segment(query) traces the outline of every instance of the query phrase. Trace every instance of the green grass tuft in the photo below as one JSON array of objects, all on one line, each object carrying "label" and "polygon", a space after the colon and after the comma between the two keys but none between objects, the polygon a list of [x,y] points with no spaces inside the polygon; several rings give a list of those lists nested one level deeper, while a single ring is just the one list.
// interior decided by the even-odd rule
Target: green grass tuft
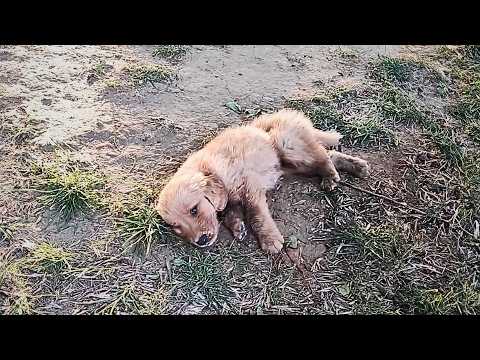
[{"label": "green grass tuft", "polygon": [[165,242],[169,239],[175,237],[175,236],[167,224],[162,220],[160,216],[154,208],[148,206],[131,209],[125,209],[125,216],[119,220],[119,232],[126,249],[131,249],[143,252],[147,255],[150,253],[152,245],[156,242]]},{"label": "green grass tuft", "polygon": [[135,86],[142,86],[148,83],[152,84],[156,83],[169,82],[173,80],[176,76],[173,70],[163,65],[133,65],[125,68],[124,70],[129,76],[133,82]]},{"label": "green grass tuft", "polygon": [[58,246],[46,242],[42,242],[34,248],[27,258],[26,257],[22,263],[23,268],[38,272],[39,270],[52,273],[61,271],[71,268],[70,262],[74,256],[72,253]]},{"label": "green grass tuft", "polygon": [[62,216],[64,220],[68,221],[74,216],[79,213],[85,213],[101,205],[101,202],[98,189],[105,185],[105,180],[93,173],[76,169],[70,169],[64,172],[52,167],[45,170],[45,178],[40,181],[41,193],[43,194],[38,198],[43,205],[59,212]]},{"label": "green grass tuft", "polygon": [[376,80],[384,82],[397,82],[402,83],[406,82],[410,80],[412,72],[420,66],[412,60],[387,57],[381,57],[377,62],[373,64],[371,76]]},{"label": "green grass tuft", "polygon": [[188,51],[188,46],[180,45],[162,45],[155,47],[155,48],[152,53],[153,56],[159,57],[172,61],[177,61],[184,57]]}]

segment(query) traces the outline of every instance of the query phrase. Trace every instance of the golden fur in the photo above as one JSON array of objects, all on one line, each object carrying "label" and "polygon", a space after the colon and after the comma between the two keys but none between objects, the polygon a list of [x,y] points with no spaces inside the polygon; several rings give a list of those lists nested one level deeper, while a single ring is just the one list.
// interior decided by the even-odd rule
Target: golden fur
[{"label": "golden fur", "polygon": [[227,129],[222,132],[202,149],[192,154],[179,169],[162,191],[157,202],[156,209],[165,221],[172,226],[175,232],[183,238],[198,246],[209,246],[216,241],[220,224],[217,218],[217,212],[224,212],[225,216],[224,223],[237,238],[243,238],[246,233],[245,218],[263,249],[271,253],[278,253],[282,248],[284,240],[269,212],[266,199],[266,192],[272,188],[283,173],[292,173],[321,177],[323,186],[332,190],[340,179],[337,170],[347,172],[360,177],[367,176],[368,164],[364,160],[346,155],[326,148],[337,145],[342,136],[336,132],[326,132],[315,129],[309,119],[301,112],[285,109],[275,113],[260,116],[248,125]]}]

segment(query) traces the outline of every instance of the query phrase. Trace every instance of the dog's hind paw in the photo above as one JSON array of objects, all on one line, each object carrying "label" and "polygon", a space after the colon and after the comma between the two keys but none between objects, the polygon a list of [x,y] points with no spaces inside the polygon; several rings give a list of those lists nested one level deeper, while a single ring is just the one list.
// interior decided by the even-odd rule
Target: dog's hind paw
[{"label": "dog's hind paw", "polygon": [[370,167],[367,161],[364,160],[359,158],[355,158],[353,162],[352,161],[354,175],[360,178],[364,178],[367,177],[370,171]]}]

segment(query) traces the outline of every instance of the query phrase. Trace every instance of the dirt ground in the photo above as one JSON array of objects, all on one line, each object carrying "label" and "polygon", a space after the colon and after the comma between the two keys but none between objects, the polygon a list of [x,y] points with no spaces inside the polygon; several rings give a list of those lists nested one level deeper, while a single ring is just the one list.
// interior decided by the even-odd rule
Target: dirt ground
[{"label": "dirt ground", "polygon": [[[463,97],[462,86],[475,81],[456,75],[456,67],[475,77],[478,69],[452,63],[456,55],[467,57],[461,50],[438,47],[400,46],[186,46],[171,55],[154,46],[0,46],[0,312],[7,314],[353,314],[479,313],[480,291],[478,282],[479,248],[479,204],[473,194],[478,190],[477,174],[468,159],[476,159],[478,123],[471,121],[466,125],[449,112],[450,105]],[[174,239],[153,242],[151,254],[144,256],[124,250],[124,239],[118,226],[129,207],[149,206],[164,182],[187,155],[197,149],[221,129],[248,121],[256,114],[282,108],[292,101],[310,114],[325,114],[315,98],[331,90],[344,92],[333,96],[329,104],[345,121],[347,134],[343,151],[365,157],[372,165],[372,176],[363,180],[344,177],[345,183],[332,193],[324,193],[315,181],[299,178],[284,178],[269,196],[272,213],[289,245],[300,250],[308,271],[304,273],[284,261],[261,252],[252,238],[236,243],[225,230],[218,244],[202,252]],[[102,205],[66,220],[41,201],[42,185],[48,175],[39,168],[46,164],[74,163],[79,170],[92,172],[106,180],[99,193]],[[430,128],[429,123],[403,121],[397,108],[394,116],[381,115],[380,123],[354,126],[350,119],[388,110],[378,99],[385,99],[386,80],[374,77],[376,63],[388,59],[415,59],[424,65],[411,65],[409,79],[401,81],[397,72],[387,85],[411,95],[433,119],[442,119],[440,127]],[[458,147],[462,150],[461,166],[448,160]],[[441,129],[453,129],[455,142],[447,144]]]}]

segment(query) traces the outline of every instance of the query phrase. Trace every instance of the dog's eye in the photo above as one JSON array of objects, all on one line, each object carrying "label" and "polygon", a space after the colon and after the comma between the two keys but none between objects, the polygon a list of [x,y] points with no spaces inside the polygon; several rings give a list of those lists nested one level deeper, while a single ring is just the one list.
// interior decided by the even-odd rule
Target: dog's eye
[{"label": "dog's eye", "polygon": [[197,206],[194,206],[190,211],[190,212],[192,216],[196,216],[198,211]]}]

